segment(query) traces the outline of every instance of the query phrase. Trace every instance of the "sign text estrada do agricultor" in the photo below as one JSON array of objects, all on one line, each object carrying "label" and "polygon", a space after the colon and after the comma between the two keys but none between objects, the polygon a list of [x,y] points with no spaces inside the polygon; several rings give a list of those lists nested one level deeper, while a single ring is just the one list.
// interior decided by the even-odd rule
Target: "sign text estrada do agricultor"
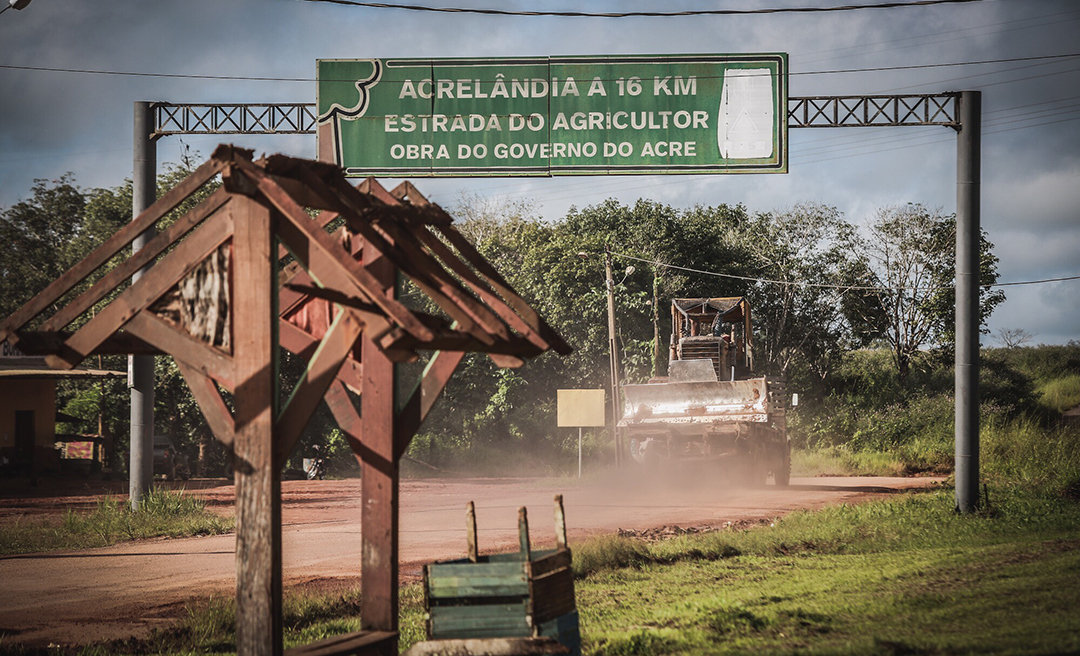
[{"label": "sign text estrada do agricultor", "polygon": [[321,60],[317,61],[319,140],[332,139],[335,160],[352,176],[493,176],[611,174],[787,172],[787,54],[753,54],[472,59],[403,59]]}]

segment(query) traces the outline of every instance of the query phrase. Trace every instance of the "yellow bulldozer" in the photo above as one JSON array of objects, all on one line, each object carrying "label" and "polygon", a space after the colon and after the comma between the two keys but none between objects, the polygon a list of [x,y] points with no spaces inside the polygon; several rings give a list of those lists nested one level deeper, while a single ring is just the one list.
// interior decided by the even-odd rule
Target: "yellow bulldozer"
[{"label": "yellow bulldozer", "polygon": [[770,477],[778,487],[790,483],[790,444],[786,428],[786,385],[779,379],[754,374],[752,350],[752,328],[750,306],[744,297],[673,298],[671,311],[672,325],[668,377],[651,379],[647,384],[625,385],[623,415],[617,424],[634,462],[658,468],[687,461],[716,461],[716,471],[738,485],[763,485]]}]

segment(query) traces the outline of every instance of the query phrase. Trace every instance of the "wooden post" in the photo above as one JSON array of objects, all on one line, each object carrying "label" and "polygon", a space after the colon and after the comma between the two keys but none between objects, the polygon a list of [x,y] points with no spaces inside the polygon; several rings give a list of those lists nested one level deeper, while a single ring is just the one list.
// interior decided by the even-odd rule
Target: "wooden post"
[{"label": "wooden post", "polygon": [[466,518],[468,557],[471,562],[478,562],[478,554],[477,527],[474,502],[470,501],[467,505]]},{"label": "wooden post", "polygon": [[235,458],[237,539],[236,545],[237,587],[237,653],[242,656],[270,656],[282,653],[282,586],[280,480],[274,467],[273,428],[276,406],[276,283],[273,262],[273,234],[270,211],[249,199],[232,205],[235,229],[233,243],[233,337],[236,384],[235,395]]},{"label": "wooden post", "polygon": [[[362,573],[361,628],[365,630],[393,632],[398,631],[398,504],[399,494],[398,463],[394,456],[395,414],[394,400],[395,380],[394,365],[375,344],[369,331],[365,331],[361,347],[362,375],[361,413],[364,445],[373,457],[363,459],[361,467],[362,484]],[[394,296],[395,268],[370,242],[364,242],[363,251],[364,266],[388,291],[388,296]],[[386,649],[393,654],[397,654],[397,640],[386,642]]]},{"label": "wooden post", "polygon": [[556,545],[558,549],[565,549],[567,546],[567,533],[562,495],[559,494],[554,496],[554,515],[555,523]]},{"label": "wooden post", "polygon": [[527,561],[531,559],[531,552],[528,528],[527,511],[525,506],[519,507],[519,515],[518,522],[520,551],[522,560]]}]

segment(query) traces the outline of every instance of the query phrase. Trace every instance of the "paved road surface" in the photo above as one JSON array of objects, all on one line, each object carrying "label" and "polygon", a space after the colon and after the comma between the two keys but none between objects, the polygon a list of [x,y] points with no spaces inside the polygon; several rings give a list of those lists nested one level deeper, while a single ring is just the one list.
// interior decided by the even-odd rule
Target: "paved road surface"
[{"label": "paved road surface", "polygon": [[[417,575],[423,562],[465,555],[464,505],[475,500],[481,552],[515,548],[517,507],[528,506],[533,543],[553,543],[552,497],[563,492],[571,542],[591,534],[666,526],[723,527],[726,523],[773,518],[793,510],[863,500],[902,489],[936,484],[937,478],[860,478],[793,479],[791,487],[747,490],[703,487],[683,481],[678,489],[639,479],[585,483],[564,479],[449,479],[405,481],[402,485],[401,552],[403,578]],[[234,587],[234,535],[195,538],[145,540],[97,549],[0,557],[0,633],[9,633],[3,643],[62,644],[142,634],[175,618],[186,602],[212,594],[232,595]],[[283,482],[283,557],[286,586],[314,586],[358,577],[360,557],[359,480]],[[13,513],[53,511],[67,503],[86,503],[87,498],[47,498],[0,502],[0,519],[10,520]],[[233,487],[224,485],[196,491],[223,513],[231,513]]]}]

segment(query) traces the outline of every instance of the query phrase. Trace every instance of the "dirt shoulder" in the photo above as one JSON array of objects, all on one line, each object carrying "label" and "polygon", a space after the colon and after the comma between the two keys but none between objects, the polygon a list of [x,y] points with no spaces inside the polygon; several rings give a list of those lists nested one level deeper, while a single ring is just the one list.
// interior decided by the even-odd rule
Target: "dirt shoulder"
[{"label": "dirt shoulder", "polygon": [[[403,580],[417,575],[425,562],[465,555],[464,508],[467,501],[475,501],[481,551],[509,550],[516,545],[517,508],[528,506],[533,543],[553,543],[552,498],[556,492],[564,495],[570,540],[619,531],[646,534],[676,527],[698,531],[774,518],[796,510],[863,501],[905,490],[940,484],[941,478],[891,478],[873,477],[794,479],[788,488],[736,489],[710,486],[707,481],[664,481],[633,478],[586,479],[431,479],[402,482],[400,544]],[[235,587],[234,535],[136,541],[99,549],[0,557],[0,580],[5,582],[6,594],[0,597],[0,629],[6,644],[72,644],[144,634],[175,619],[188,601],[214,595],[231,595]],[[360,480],[290,481],[283,483],[283,566],[287,587],[328,587],[355,583],[360,577]],[[0,498],[0,522],[45,516],[95,504],[102,491],[87,487],[50,494],[45,489],[32,496]],[[235,489],[224,481],[189,483],[191,493],[206,497],[209,507],[224,514],[231,513]]]}]

